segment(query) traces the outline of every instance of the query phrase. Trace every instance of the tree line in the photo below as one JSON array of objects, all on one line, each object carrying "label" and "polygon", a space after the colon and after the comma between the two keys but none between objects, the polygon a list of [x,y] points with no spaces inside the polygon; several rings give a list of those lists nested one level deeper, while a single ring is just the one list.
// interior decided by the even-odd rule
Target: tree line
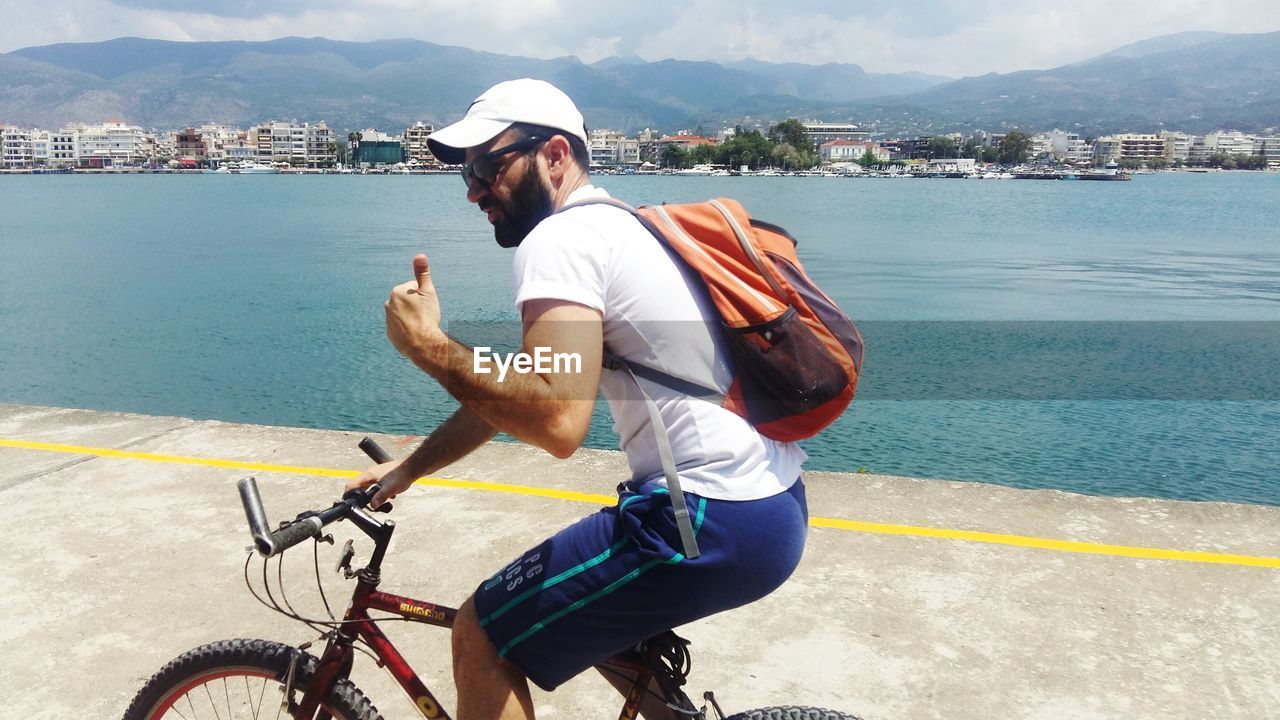
[{"label": "tree line", "polygon": [[796,119],[790,119],[769,127],[767,134],[762,134],[758,129],[744,130],[741,125],[736,126],[733,135],[718,145],[699,145],[689,149],[672,142],[663,148],[659,160],[660,166],[672,168],[687,168],[697,164],[716,164],[734,167],[746,166],[751,169],[778,167],[786,169],[808,169],[818,164],[818,149],[808,137],[802,123]]},{"label": "tree line", "polygon": [[[819,164],[819,150],[808,136],[802,123],[793,118],[771,126],[764,135],[757,129],[745,130],[739,124],[731,136],[718,145],[699,145],[689,149],[674,143],[665,146],[658,159],[661,166],[671,168],[688,168],[698,164],[716,164],[735,168],[745,166],[751,169],[774,167],[792,170],[809,169]],[[1017,130],[1007,133],[998,145],[984,145],[971,138],[960,145],[952,137],[940,136],[931,138],[926,152],[929,159],[970,158],[983,162],[1013,165],[1025,162],[1030,154],[1032,140],[1028,134]],[[865,167],[902,163],[880,161],[869,149],[857,162]]]}]

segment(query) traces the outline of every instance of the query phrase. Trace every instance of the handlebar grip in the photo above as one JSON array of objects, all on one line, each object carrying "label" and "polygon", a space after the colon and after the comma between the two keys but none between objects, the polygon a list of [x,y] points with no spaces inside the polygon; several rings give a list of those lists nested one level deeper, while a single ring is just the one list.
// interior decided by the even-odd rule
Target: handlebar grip
[{"label": "handlebar grip", "polygon": [[265,512],[254,477],[245,477],[238,482],[238,488],[247,519],[255,545],[260,553],[267,557],[271,556],[270,547],[270,532],[266,518]]},{"label": "handlebar grip", "polygon": [[269,558],[307,539],[318,536],[323,527],[323,523],[319,516],[310,516],[295,521],[289,525],[271,534],[268,540],[267,550],[264,554],[262,545],[258,546],[259,552]]},{"label": "handlebar grip", "polygon": [[268,528],[265,512],[254,477],[246,477],[238,482],[238,488],[257,551],[264,557],[271,557],[319,533],[324,525],[318,516],[310,516],[294,522],[282,529],[272,533]]},{"label": "handlebar grip", "polygon": [[367,454],[371,459],[380,464],[392,461],[392,456],[388,453],[371,438],[366,436],[358,444],[359,448]]}]

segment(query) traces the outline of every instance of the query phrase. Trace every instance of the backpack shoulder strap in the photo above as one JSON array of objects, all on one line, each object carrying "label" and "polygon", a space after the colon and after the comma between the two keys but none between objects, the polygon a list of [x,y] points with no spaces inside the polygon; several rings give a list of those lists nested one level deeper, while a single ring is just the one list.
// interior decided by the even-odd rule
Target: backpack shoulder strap
[{"label": "backpack shoulder strap", "polygon": [[638,216],[636,208],[620,200],[610,197],[602,197],[598,198],[590,198],[567,204],[554,212],[553,214],[558,214],[574,208],[592,205],[607,205],[612,206]]},{"label": "backpack shoulder strap", "polygon": [[680,535],[684,557],[688,559],[696,559],[700,554],[686,501],[681,488],[678,472],[675,465],[674,456],[664,422],[661,417],[659,408],[639,382],[629,365],[618,360],[621,369],[627,372],[643,397],[655,437],[661,465],[668,487],[677,526]]}]

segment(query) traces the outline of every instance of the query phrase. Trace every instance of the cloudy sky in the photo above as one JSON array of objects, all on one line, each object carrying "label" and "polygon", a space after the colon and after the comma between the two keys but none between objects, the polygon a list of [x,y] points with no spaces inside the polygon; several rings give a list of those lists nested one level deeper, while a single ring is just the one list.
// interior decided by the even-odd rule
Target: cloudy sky
[{"label": "cloudy sky", "polygon": [[852,62],[872,72],[918,71],[953,76],[1053,67],[1087,58],[1137,40],[1182,31],[1266,32],[1280,30],[1280,3],[1275,0],[1021,0],[655,0],[492,0],[197,0],[0,0],[0,53],[32,45],[103,40],[123,36],[181,40],[263,40],[292,35],[361,41],[408,37],[488,51],[545,58],[573,54],[589,62],[614,54],[635,54],[652,61],[664,58],[726,60],[748,57],[775,62]]}]

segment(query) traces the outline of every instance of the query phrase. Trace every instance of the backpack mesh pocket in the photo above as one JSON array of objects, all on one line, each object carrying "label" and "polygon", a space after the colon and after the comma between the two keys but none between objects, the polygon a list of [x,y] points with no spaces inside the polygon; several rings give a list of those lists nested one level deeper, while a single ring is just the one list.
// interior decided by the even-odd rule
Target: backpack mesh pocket
[{"label": "backpack mesh pocket", "polygon": [[798,315],[795,307],[790,307],[777,317],[765,323],[738,329],[726,328],[726,334],[747,405],[747,417],[750,422],[760,424],[802,413],[826,403],[841,394],[849,383],[847,374]]}]

